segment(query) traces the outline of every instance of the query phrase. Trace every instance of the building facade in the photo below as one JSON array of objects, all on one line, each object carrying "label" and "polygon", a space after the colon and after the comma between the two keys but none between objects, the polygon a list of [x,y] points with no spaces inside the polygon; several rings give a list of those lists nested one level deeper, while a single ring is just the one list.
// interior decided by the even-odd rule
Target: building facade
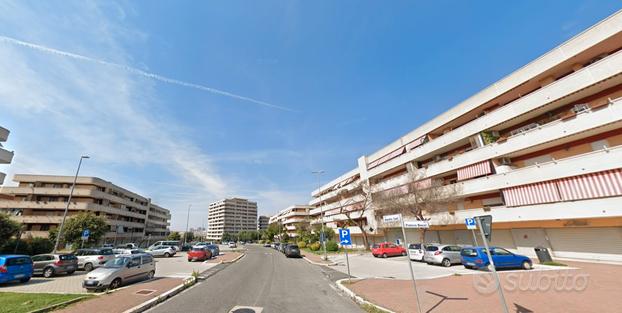
[{"label": "building facade", "polygon": [[[344,226],[344,211],[361,212],[354,217],[364,223],[371,242],[403,239],[399,229],[381,222],[384,208],[374,204],[371,210],[362,210],[361,202],[367,197],[362,186],[369,186],[372,201],[389,192],[409,192],[414,185],[423,190],[427,186],[456,190],[457,200],[438,212],[425,214],[431,225],[424,238],[426,242],[457,244],[474,244],[472,234],[465,229],[464,218],[485,215],[493,215],[492,244],[534,257],[534,247],[541,246],[550,249],[555,258],[622,261],[622,12],[618,12],[590,28],[379,150],[358,159],[355,168],[312,192],[312,223],[324,223],[333,228]],[[362,234],[358,227],[350,227],[356,245],[361,245]],[[420,232],[413,229],[407,233],[407,242],[419,241]],[[347,200],[339,195],[349,194]]]},{"label": "building facade", "polygon": [[310,225],[309,216],[309,212],[313,207],[306,205],[294,205],[280,211],[275,215],[270,218],[269,224],[280,224],[289,237],[298,237],[298,231],[304,228],[308,228]]},{"label": "building facade", "polygon": [[269,222],[270,217],[266,216],[259,216],[257,223],[257,230],[265,230],[268,228]]},{"label": "building facade", "polygon": [[208,210],[208,221],[207,240],[221,240],[224,233],[235,234],[241,231],[257,230],[257,203],[241,198],[229,198],[210,203]]},{"label": "building facade", "polygon": [[[104,243],[113,243],[153,241],[164,239],[168,235],[171,215],[168,210],[152,203],[150,199],[137,194],[107,181],[94,177],[78,177],[69,208],[68,217],[84,211],[90,211],[99,216],[105,217],[110,229],[104,236]],[[0,211],[8,213],[15,220],[23,224],[26,230],[22,236],[47,237],[50,230],[57,228],[61,223],[73,181],[74,176],[28,175],[16,174],[13,180],[19,185],[15,187],[4,187],[0,189]]]},{"label": "building facade", "polygon": [[[9,134],[9,130],[0,126],[0,164],[7,164],[11,163],[13,156],[13,152],[7,150],[3,148],[2,143],[7,141]],[[0,185],[2,185],[4,181],[5,177],[5,173],[0,172]]]}]

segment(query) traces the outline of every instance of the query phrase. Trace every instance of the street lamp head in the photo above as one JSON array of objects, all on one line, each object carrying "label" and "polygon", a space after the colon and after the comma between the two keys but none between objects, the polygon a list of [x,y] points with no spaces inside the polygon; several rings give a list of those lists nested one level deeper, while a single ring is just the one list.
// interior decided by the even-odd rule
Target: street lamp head
[{"label": "street lamp head", "polygon": [[319,171],[312,171],[312,174],[322,174],[326,171],[322,170],[317,170]]},{"label": "street lamp head", "polygon": [[83,155],[82,157],[81,155],[81,159],[88,159],[91,157],[87,155]]}]

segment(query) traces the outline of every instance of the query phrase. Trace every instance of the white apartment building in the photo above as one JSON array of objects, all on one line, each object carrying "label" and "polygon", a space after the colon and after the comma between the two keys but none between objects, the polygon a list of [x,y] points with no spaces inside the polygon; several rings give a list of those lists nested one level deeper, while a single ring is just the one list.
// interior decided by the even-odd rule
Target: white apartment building
[{"label": "white apartment building", "polygon": [[[79,176],[77,180],[68,212],[68,217],[84,211],[90,211],[105,218],[110,230],[104,236],[104,243],[113,243],[153,241],[164,239],[168,235],[171,215],[168,210],[152,203],[150,199],[139,195],[105,180],[95,177],[85,177]],[[49,231],[60,225],[66,207],[74,176],[36,175],[15,174],[13,180],[19,184],[15,187],[4,186],[0,188],[0,212],[8,213],[12,218],[24,225],[25,231],[21,236],[48,237]]]},{"label": "white apartment building", "polygon": [[[13,156],[13,152],[7,150],[3,148],[2,143],[7,141],[10,131],[7,129],[0,126],[0,164],[7,164],[11,163]],[[0,172],[0,185],[3,184],[6,175],[2,172]]]},{"label": "white apartment building", "polygon": [[[355,168],[312,192],[312,224],[323,220],[334,229],[344,225],[343,201],[337,201],[339,191],[355,189],[361,181],[370,184],[373,191],[398,190],[413,181],[408,177],[418,177],[420,186],[434,182],[458,188],[460,200],[442,212],[429,215],[431,227],[425,234],[425,242],[456,244],[473,244],[473,237],[464,224],[465,218],[482,215],[493,215],[492,244],[502,246],[518,253],[534,256],[534,247],[542,246],[551,250],[555,258],[622,261],[622,50],[622,10],[583,32],[379,150],[359,158]],[[379,222],[383,213],[376,209],[356,216],[366,224],[372,242],[402,238],[401,231]],[[349,199],[349,210],[354,210],[363,198],[359,192]],[[350,227],[356,245],[362,245],[361,231],[356,227]],[[412,229],[407,234],[409,243],[419,239],[419,231]]]},{"label": "white apartment building", "polygon": [[246,231],[257,230],[257,203],[241,198],[229,198],[217,201],[210,204],[208,210],[208,221],[207,240],[221,240],[224,233],[236,234],[241,231]]},{"label": "white apartment building", "polygon": [[289,237],[298,237],[298,231],[302,228],[310,226],[309,217],[309,211],[314,207],[306,205],[294,205],[280,211],[275,215],[270,218],[269,224],[280,223],[285,231]]}]

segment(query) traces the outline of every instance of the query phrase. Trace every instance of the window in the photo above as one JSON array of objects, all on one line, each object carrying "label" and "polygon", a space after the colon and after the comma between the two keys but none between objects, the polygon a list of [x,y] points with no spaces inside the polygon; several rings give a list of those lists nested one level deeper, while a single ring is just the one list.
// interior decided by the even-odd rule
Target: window
[{"label": "window", "polygon": [[11,258],[7,260],[6,261],[5,265],[8,266],[14,266],[18,265],[31,264],[32,262],[31,258],[29,257],[19,257],[15,258]]},{"label": "window", "polygon": [[141,257],[139,256],[131,258],[130,267],[139,266],[141,263]]},{"label": "window", "polygon": [[473,257],[477,257],[478,255],[476,249],[470,248],[465,248],[461,250],[461,255],[464,256]]},{"label": "window", "polygon": [[492,248],[491,251],[492,253],[490,254],[495,255],[513,255],[510,252],[502,248]]},{"label": "window", "polygon": [[153,261],[153,257],[149,255],[146,255],[142,256],[142,264],[146,264],[154,262]]},{"label": "window", "polygon": [[426,249],[426,251],[438,251],[439,249],[439,247],[435,246],[427,246]]},{"label": "window", "polygon": [[43,255],[39,255],[41,256],[33,256],[32,259],[33,262],[42,261],[46,260],[45,259],[45,256]]}]

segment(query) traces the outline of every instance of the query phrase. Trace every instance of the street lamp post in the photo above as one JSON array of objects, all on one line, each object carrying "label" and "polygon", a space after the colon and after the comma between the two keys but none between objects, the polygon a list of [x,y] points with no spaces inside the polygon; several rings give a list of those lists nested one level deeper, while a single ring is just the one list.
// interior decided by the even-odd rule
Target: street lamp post
[{"label": "street lamp post", "polygon": [[326,238],[324,218],[324,210],[322,206],[322,199],[320,178],[321,176],[324,172],[324,170],[317,170],[319,171],[314,171],[311,173],[317,175],[318,189],[319,203],[321,211],[321,235],[320,240],[323,236],[324,237],[322,243],[324,255],[323,259],[328,261],[326,246]]},{"label": "street lamp post", "polygon": [[187,239],[189,223],[190,207],[191,209],[192,204],[191,203],[188,207],[187,214],[187,221],[186,230],[184,234],[184,246],[187,242]]},{"label": "street lamp post", "polygon": [[65,221],[67,216],[68,210],[72,197],[81,166],[83,158],[84,159],[88,159],[91,157],[83,155],[85,156],[81,156],[79,162],[70,192],[66,206],[61,224],[60,224],[55,243],[53,251],[53,253],[56,253],[60,242],[60,238],[62,237],[62,233]]}]

